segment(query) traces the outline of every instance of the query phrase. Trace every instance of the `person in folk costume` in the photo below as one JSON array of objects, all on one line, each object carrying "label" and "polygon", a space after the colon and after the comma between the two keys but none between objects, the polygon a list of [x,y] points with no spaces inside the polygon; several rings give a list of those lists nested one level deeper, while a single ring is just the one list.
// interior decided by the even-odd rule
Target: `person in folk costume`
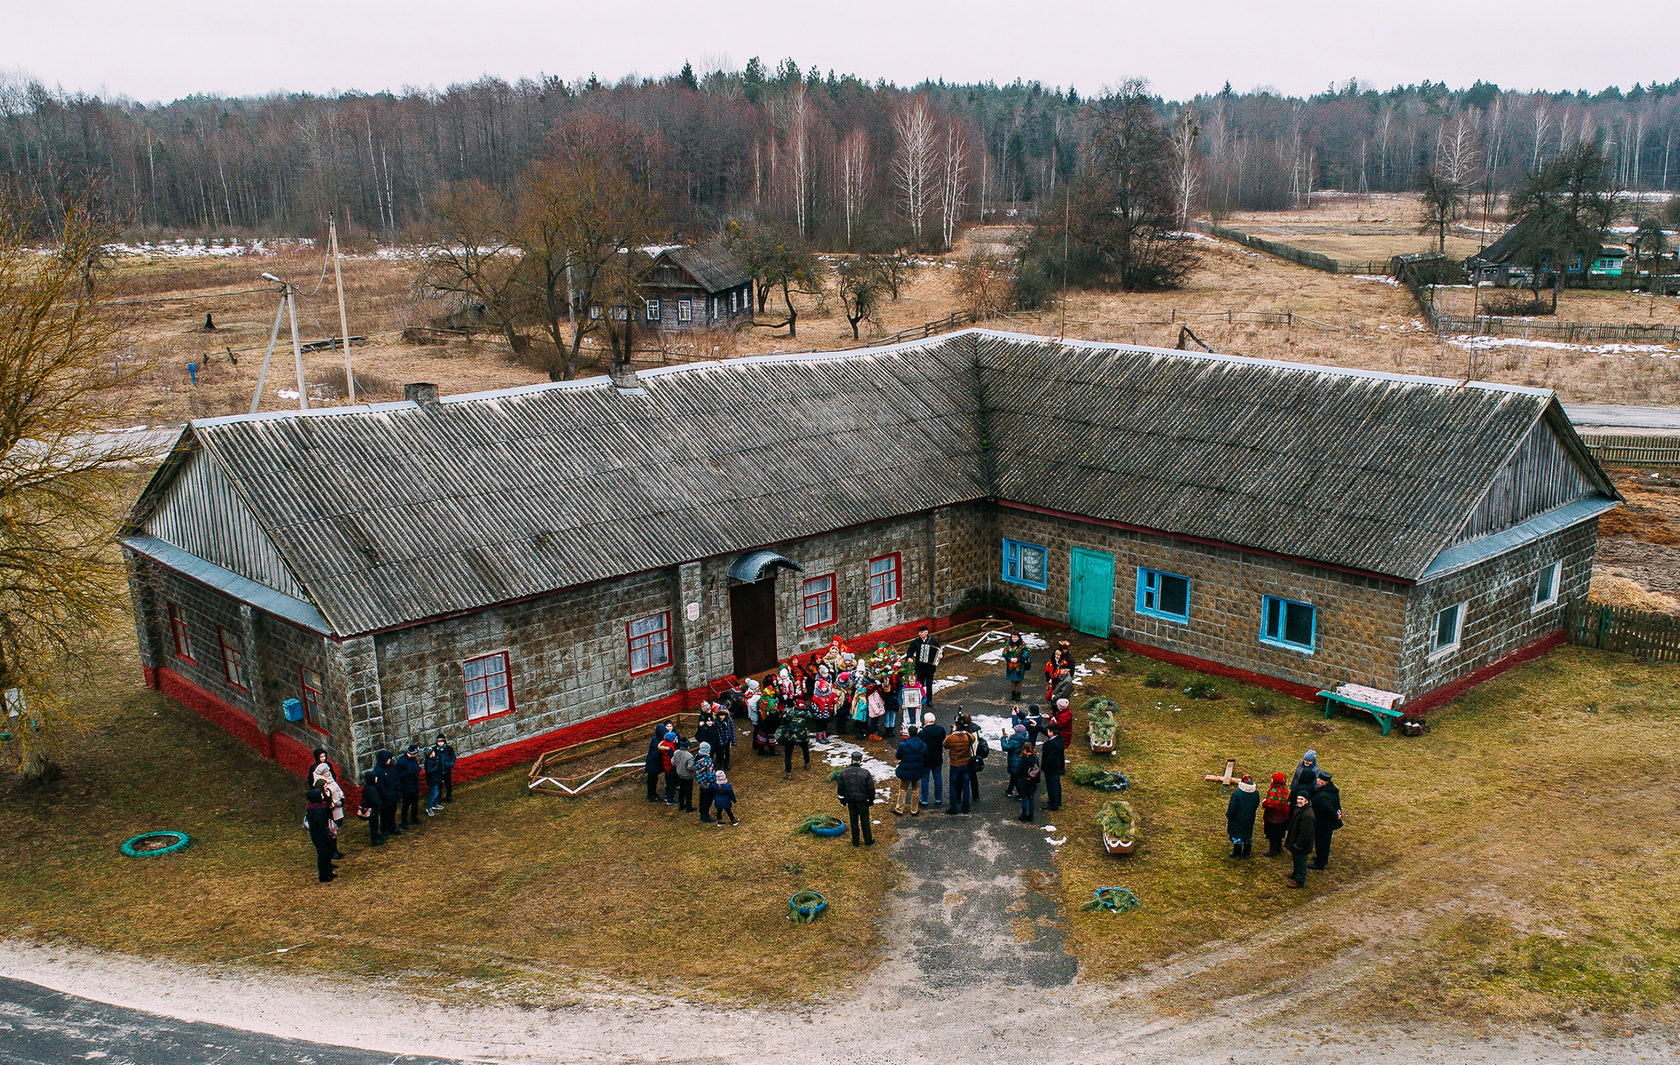
[{"label": "person in folk costume", "polygon": [[838,674],[844,666],[844,660],[846,652],[840,637],[836,636],[822,655],[821,662],[830,669],[831,673]]},{"label": "person in folk costume", "polygon": [[754,739],[755,751],[759,754],[773,754],[777,743],[776,739],[782,720],[779,685],[774,675],[767,675],[762,684],[758,707],[758,720],[755,725]]},{"label": "person in folk costume", "polygon": [[816,684],[815,695],[812,702],[813,710],[813,731],[818,742],[827,742],[830,723],[833,718],[839,702],[838,697],[829,681],[820,677]]},{"label": "person in folk costume", "polygon": [[1071,673],[1075,667],[1075,663],[1069,640],[1061,640],[1051,654],[1045,666],[1045,673],[1047,684],[1053,680],[1058,670],[1065,669]]},{"label": "person in folk costume", "polygon": [[1022,686],[1026,673],[1031,667],[1031,651],[1020,632],[1011,632],[1004,649],[1003,662],[1007,679],[1011,686],[1010,702],[1018,707],[1022,698]]},{"label": "person in folk costume", "polygon": [[866,701],[868,717],[868,738],[877,741],[883,739],[886,704],[880,681],[870,681],[866,695]]},{"label": "person in folk costume", "polygon": [[943,653],[943,648],[933,636],[927,625],[920,625],[917,630],[917,636],[908,645],[906,655],[909,664],[922,684],[926,694],[925,705],[930,706],[933,700],[935,672]]},{"label": "person in folk costume", "polygon": [[1282,853],[1283,842],[1291,814],[1290,789],[1287,773],[1273,772],[1271,784],[1263,800],[1263,830],[1269,844],[1267,856],[1275,856]]},{"label": "person in folk costume", "polygon": [[885,708],[882,730],[883,736],[897,731],[901,703],[900,698],[902,679],[902,673],[896,668],[887,672],[882,681],[881,692]]},{"label": "person in folk costume", "polygon": [[922,716],[922,707],[925,701],[925,692],[917,678],[913,674],[905,678],[899,695],[902,720],[906,727],[902,731],[907,736],[909,727],[918,726]]}]

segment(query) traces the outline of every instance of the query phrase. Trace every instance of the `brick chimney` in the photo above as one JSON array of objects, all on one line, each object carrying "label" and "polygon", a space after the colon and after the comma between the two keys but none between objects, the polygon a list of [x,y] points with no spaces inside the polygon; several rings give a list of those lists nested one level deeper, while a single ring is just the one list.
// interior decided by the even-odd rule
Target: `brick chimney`
[{"label": "brick chimney", "polygon": [[639,392],[642,387],[634,367],[628,362],[615,361],[612,365],[609,374],[611,380],[616,389],[623,392]]},{"label": "brick chimney", "polygon": [[404,398],[423,407],[435,406],[439,403],[438,386],[434,383],[410,383],[404,385]]}]

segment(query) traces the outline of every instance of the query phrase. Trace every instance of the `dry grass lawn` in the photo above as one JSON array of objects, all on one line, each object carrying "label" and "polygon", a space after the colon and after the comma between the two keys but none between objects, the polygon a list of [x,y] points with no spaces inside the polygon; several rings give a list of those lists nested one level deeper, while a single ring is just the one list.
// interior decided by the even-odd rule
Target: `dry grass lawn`
[{"label": "dry grass lawn", "polygon": [[[100,682],[84,707],[91,729],[65,754],[65,778],[39,791],[0,782],[7,831],[0,835],[0,920],[13,936],[193,962],[397,979],[423,994],[453,997],[464,987],[520,1001],[553,1003],[579,987],[634,985],[651,991],[733,1001],[792,1001],[845,988],[862,976],[882,941],[875,920],[895,874],[886,855],[894,829],[883,823],[873,850],[793,832],[804,814],[839,810],[825,764],[784,783],[779,760],[738,757],[731,778],[741,795],[739,828],[719,829],[640,798],[640,780],[574,801],[528,794],[522,769],[461,785],[446,812],[376,851],[368,847],[364,823],[347,819],[341,877],[329,886],[316,883],[312,849],[303,830],[301,782],[170,700],[140,687],[132,652],[107,653]],[[121,856],[118,844],[140,832],[165,828],[185,831],[194,842],[178,855],[138,859]],[[822,891],[832,901],[828,914],[809,926],[787,921],[787,898],[804,887]]]},{"label": "dry grass lawn", "polygon": [[[1680,326],[1680,298],[1652,296],[1644,293],[1603,289],[1564,289],[1559,295],[1557,314],[1534,317],[1535,322]],[[1497,289],[1483,285],[1479,297],[1468,286],[1437,289],[1436,304],[1440,311],[1468,317],[1474,307],[1484,314],[1486,300],[1512,296],[1524,298],[1530,294],[1527,289]],[[1549,300],[1549,289],[1542,289],[1542,298]]]},{"label": "dry grass lawn", "polygon": [[[1280,211],[1235,212],[1221,223],[1232,228],[1348,262],[1384,262],[1393,255],[1435,250],[1436,240],[1432,234],[1420,233],[1421,205],[1416,195],[1381,193],[1365,196],[1319,194],[1312,206]],[[1483,222],[1476,204],[1476,214],[1448,229],[1446,252],[1450,256],[1463,259],[1499,237],[1505,228],[1501,222]]]},{"label": "dry grass lawn", "polygon": [[[1147,688],[1148,660],[1118,655],[1113,675],[1090,678],[1081,693],[1107,695],[1121,704],[1121,747],[1108,761],[1132,777],[1128,797],[1142,825],[1138,853],[1122,859],[1103,854],[1092,820],[1106,794],[1072,786],[1058,823],[1071,837],[1057,855],[1072,944],[1088,977],[1111,978],[1141,972],[1153,1007],[1176,1013],[1245,993],[1265,998],[1309,979],[1327,1017],[1411,1016],[1555,1020],[1584,1011],[1680,1017],[1680,869],[1672,849],[1680,821],[1673,795],[1680,759],[1672,741],[1680,716],[1676,670],[1568,647],[1492,681],[1431,716],[1433,730],[1422,739],[1384,738],[1371,721],[1342,716],[1324,722],[1315,710],[1267,692],[1219,680],[1224,699],[1197,702],[1181,692],[1193,675],[1166,669],[1175,687]],[[1285,889],[1286,859],[1261,857],[1232,862],[1223,824],[1228,791],[1200,779],[1232,757],[1264,787],[1272,771],[1291,772],[1306,748],[1315,748],[1341,788],[1347,827],[1336,836],[1329,870],[1310,873],[1307,891]],[[1124,916],[1080,911],[1093,889],[1112,883],[1134,889],[1145,909]],[[1250,700],[1275,703],[1277,712],[1263,716],[1251,711]]]}]

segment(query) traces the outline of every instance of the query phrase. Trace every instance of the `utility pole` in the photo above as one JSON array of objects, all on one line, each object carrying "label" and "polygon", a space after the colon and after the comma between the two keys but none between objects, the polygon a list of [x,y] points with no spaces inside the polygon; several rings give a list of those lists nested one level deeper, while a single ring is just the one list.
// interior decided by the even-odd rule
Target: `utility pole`
[{"label": "utility pole", "polygon": [[257,414],[268,370],[283,316],[289,313],[292,344],[297,378],[300,409],[308,411],[307,389],[295,316],[295,295],[291,284],[265,272],[261,278],[280,286],[280,300],[252,403],[250,413]]},{"label": "utility pole", "polygon": [[1069,231],[1071,212],[1071,197],[1069,189],[1064,186],[1064,239],[1063,278],[1060,321],[1059,339],[1065,340],[1065,334],[1068,276]]},{"label": "utility pole", "polygon": [[356,402],[356,390],[349,349],[350,339],[348,329],[339,250],[336,234],[336,222],[329,214],[329,239],[334,268],[338,307],[341,324],[341,338],[343,349],[348,402],[353,406]]}]

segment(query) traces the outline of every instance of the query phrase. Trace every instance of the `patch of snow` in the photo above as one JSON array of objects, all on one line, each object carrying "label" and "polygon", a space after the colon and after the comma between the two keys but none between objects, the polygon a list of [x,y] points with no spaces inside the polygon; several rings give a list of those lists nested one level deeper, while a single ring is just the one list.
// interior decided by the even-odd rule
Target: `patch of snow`
[{"label": "patch of snow", "polygon": [[296,390],[282,389],[276,393],[279,398],[290,400],[295,400],[299,398],[300,394]]},{"label": "patch of snow", "polygon": [[1056,831],[1056,826],[1049,824],[1047,824],[1041,827],[1047,833],[1052,833]]},{"label": "patch of snow", "polygon": [[953,675],[945,678],[940,678],[935,680],[933,689],[935,693],[939,692],[968,680],[969,678],[963,675]]},{"label": "patch of snow", "polygon": [[877,783],[889,782],[895,776],[895,767],[872,756],[863,747],[832,737],[827,742],[813,742],[812,746],[829,765],[837,767],[850,766],[852,752],[863,752],[865,756],[861,763]]},{"label": "patch of snow", "polygon": [[1101,656],[1093,655],[1088,658],[1088,662],[1101,663],[1106,663],[1106,659]]},{"label": "patch of snow", "polygon": [[971,716],[981,735],[989,741],[994,743],[999,742],[1012,731],[1011,718],[1003,716],[980,714],[975,714]]},{"label": "patch of snow", "polygon": [[1073,684],[1076,686],[1081,686],[1085,678],[1091,675],[1095,672],[1085,663],[1080,663],[1076,665],[1073,676]]},{"label": "patch of snow", "polygon": [[992,664],[1001,663],[1004,655],[1004,648],[999,647],[981,654],[973,656],[973,661],[977,663]]},{"label": "patch of snow", "polygon": [[1048,645],[1047,641],[1035,632],[1023,632],[1023,641],[1029,648],[1034,650],[1046,648]]},{"label": "patch of snow", "polygon": [[1397,279],[1391,276],[1385,275],[1355,274],[1350,276],[1355,280],[1360,280],[1374,282],[1397,286],[1399,283]]},{"label": "patch of snow", "polygon": [[1067,837],[1065,837],[1051,839],[1047,839],[1046,842],[1053,846],[1061,846],[1067,842]]},{"label": "patch of snow", "polygon": [[1674,347],[1664,345],[1612,343],[1602,344],[1573,344],[1565,342],[1537,340],[1525,338],[1458,335],[1447,339],[1451,343],[1464,349],[1478,351],[1509,347],[1526,347],[1580,352],[1586,354],[1610,355],[1629,354],[1644,354],[1659,358],[1678,357]]}]

